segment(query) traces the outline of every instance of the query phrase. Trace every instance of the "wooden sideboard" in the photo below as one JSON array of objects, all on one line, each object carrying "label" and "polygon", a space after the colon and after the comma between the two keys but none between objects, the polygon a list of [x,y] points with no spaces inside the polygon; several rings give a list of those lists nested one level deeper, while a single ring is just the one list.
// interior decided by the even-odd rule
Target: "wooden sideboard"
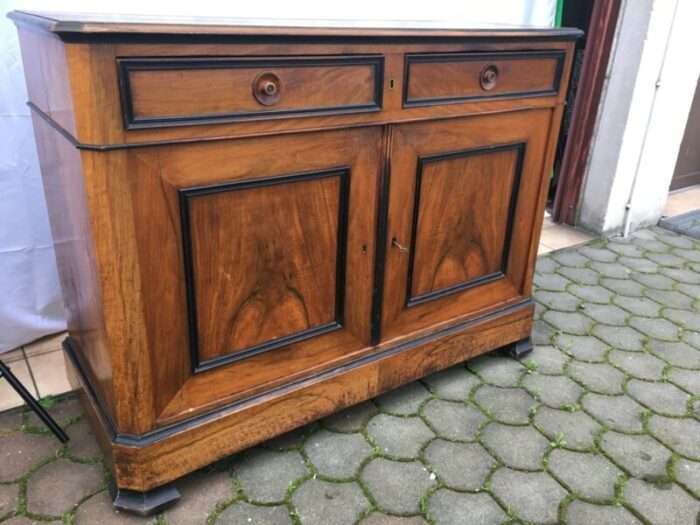
[{"label": "wooden sideboard", "polygon": [[114,476],[115,506],[137,512],[152,513],[179,497],[170,481],[227,455],[475,355],[506,346],[517,355],[528,350],[533,311],[530,290],[546,195],[577,29],[461,28],[395,23],[364,29],[337,22],[213,20],[180,20],[16,12],[9,14],[18,26],[30,102],[70,334],[63,347]]}]

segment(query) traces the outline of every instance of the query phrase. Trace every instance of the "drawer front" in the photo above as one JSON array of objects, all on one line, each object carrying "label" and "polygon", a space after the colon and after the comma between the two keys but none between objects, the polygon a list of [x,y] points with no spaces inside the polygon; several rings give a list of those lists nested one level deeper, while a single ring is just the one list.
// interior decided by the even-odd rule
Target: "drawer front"
[{"label": "drawer front", "polygon": [[240,58],[118,58],[120,88],[125,127],[131,129],[276,117],[381,111],[382,97],[383,57],[378,54],[328,57]]},{"label": "drawer front", "polygon": [[476,99],[543,96],[555,96],[559,90],[565,55],[563,51],[495,53],[465,53],[411,54],[406,55],[404,107],[458,103]]}]

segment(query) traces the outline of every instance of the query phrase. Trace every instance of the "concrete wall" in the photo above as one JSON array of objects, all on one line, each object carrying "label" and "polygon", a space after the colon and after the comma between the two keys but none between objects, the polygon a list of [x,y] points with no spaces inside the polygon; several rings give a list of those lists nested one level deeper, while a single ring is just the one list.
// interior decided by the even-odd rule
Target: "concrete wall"
[{"label": "concrete wall", "polygon": [[608,78],[600,104],[598,122],[579,205],[578,225],[598,233],[611,234],[657,222],[663,209],[691,104],[700,68],[696,55],[696,22],[700,16],[700,3],[695,0],[625,0],[618,24],[616,39],[608,69]]}]

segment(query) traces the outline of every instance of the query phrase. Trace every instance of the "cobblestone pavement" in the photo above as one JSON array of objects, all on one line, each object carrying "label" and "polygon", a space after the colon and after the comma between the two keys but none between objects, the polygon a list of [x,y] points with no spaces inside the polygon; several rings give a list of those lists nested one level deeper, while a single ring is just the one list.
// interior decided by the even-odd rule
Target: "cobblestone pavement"
[{"label": "cobblestone pavement", "polygon": [[23,525],[35,520],[82,524],[195,523],[340,525],[345,524],[382,525],[526,523],[611,524],[697,524],[700,510],[700,243],[659,229],[640,231],[628,240],[595,241],[584,246],[553,253],[539,259],[533,292],[537,303],[533,353],[520,362],[496,355],[482,356],[389,393],[230,458],[178,482],[183,498],[177,506],[150,520],[114,513],[104,489],[106,471],[91,433],[73,398],[57,404],[51,410],[73,439],[67,447],[60,447],[30,414],[0,414],[0,520],[5,525]]}]

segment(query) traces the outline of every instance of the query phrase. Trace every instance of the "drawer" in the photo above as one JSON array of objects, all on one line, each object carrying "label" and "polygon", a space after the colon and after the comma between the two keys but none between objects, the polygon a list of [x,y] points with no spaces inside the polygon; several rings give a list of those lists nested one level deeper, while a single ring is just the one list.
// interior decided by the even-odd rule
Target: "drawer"
[{"label": "drawer", "polygon": [[410,54],[406,55],[404,102],[404,107],[458,103],[478,99],[543,96],[552,96],[558,94],[566,51],[561,51],[531,51],[500,53],[464,53]]},{"label": "drawer", "polygon": [[380,111],[382,102],[383,57],[379,55],[325,56],[300,57],[254,57],[118,58],[120,91],[125,127],[131,129],[278,117]]}]

